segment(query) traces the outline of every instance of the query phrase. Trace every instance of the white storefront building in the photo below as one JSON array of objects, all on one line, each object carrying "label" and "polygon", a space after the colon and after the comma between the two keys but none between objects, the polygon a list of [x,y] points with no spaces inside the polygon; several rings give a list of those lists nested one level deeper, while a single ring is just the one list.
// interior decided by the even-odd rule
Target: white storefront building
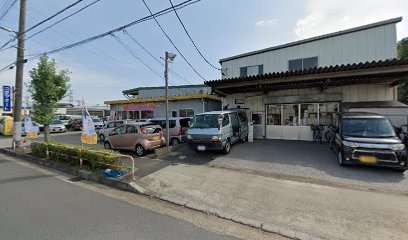
[{"label": "white storefront building", "polygon": [[[326,126],[330,124],[332,112],[339,111],[356,102],[363,103],[368,101],[370,106],[387,106],[386,112],[397,106],[401,109],[405,109],[403,114],[408,111],[405,105],[397,102],[397,86],[408,79],[408,60],[396,60],[397,50],[396,24],[400,22],[403,18],[396,18],[388,20],[273,47],[226,58],[220,60],[222,67],[222,79],[204,82],[216,93],[223,96],[223,106],[228,108],[239,107],[248,109],[248,116],[254,123],[254,138],[305,140],[312,140],[311,126],[317,125]],[[360,109],[365,104],[359,104]]]}]

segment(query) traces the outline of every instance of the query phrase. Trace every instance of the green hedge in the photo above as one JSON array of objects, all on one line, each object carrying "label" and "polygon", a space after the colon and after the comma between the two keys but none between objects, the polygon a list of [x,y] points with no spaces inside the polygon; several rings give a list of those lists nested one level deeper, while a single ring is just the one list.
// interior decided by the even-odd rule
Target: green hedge
[{"label": "green hedge", "polygon": [[113,169],[120,169],[128,172],[132,171],[130,167],[121,167],[118,165],[120,158],[119,156],[114,156],[111,154],[116,154],[117,152],[108,150],[94,149],[84,149],[85,151],[81,151],[81,147],[74,145],[64,144],[52,142],[53,143],[45,143],[33,142],[31,145],[32,154],[38,157],[46,158],[46,150],[48,146],[50,159],[52,160],[59,161],[73,165],[79,165],[81,157],[86,165],[87,162],[91,171],[97,171],[108,168]]}]

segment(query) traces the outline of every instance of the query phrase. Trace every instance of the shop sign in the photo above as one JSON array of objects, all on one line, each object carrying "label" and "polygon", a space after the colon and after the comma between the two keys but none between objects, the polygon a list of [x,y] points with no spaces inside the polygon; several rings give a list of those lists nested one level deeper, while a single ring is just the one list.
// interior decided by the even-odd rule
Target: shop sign
[{"label": "shop sign", "polygon": [[135,103],[123,104],[121,108],[122,111],[126,111],[143,110],[155,110],[155,103],[153,102],[143,102],[139,103]]},{"label": "shop sign", "polygon": [[11,110],[11,90],[10,86],[3,85],[3,111],[8,112],[12,111]]}]

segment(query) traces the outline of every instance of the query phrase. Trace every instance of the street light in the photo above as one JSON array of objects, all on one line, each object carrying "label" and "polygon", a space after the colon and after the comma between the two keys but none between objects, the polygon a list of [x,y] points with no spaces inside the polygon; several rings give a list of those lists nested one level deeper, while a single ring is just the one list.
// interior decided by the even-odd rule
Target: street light
[{"label": "street light", "polygon": [[176,54],[170,53],[169,54],[166,50],[165,55],[165,90],[166,108],[166,149],[168,153],[169,151],[170,138],[169,123],[169,119],[168,115],[169,113],[168,94],[168,61],[173,62],[176,56]]}]

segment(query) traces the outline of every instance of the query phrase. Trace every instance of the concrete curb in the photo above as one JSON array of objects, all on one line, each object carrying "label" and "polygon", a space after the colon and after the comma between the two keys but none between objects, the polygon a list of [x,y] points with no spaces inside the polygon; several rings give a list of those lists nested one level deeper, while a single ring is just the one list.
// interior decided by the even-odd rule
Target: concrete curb
[{"label": "concrete curb", "polygon": [[0,153],[38,164],[43,166],[52,168],[68,174],[80,177],[84,179],[96,182],[122,190],[144,195],[150,197],[151,197],[199,212],[216,216],[220,218],[267,232],[280,235],[287,238],[303,240],[315,239],[319,240],[322,239],[306,233],[297,232],[293,230],[275,225],[270,224],[237,216],[233,216],[225,212],[202,205],[188,202],[184,200],[174,198],[166,196],[161,196],[154,193],[148,192],[141,186],[132,181],[130,182],[122,181],[111,178],[106,178],[98,174],[88,171],[79,169],[59,162],[47,160],[25,154],[17,153],[9,149],[0,149]]},{"label": "concrete curb", "polygon": [[142,193],[143,188],[142,188],[135,183],[116,179],[112,178],[106,178],[96,173],[80,169],[76,167],[70,166],[64,163],[48,160],[25,154],[15,152],[9,149],[1,148],[0,153],[1,153],[27,161],[32,162],[39,165],[55,169],[62,172],[72,175],[77,176],[83,179],[92,181],[107,185],[118,189],[136,193]]},{"label": "concrete curb", "polygon": [[313,236],[308,233],[298,232],[294,230],[276,225],[267,223],[264,223],[259,221],[237,216],[233,216],[229,214],[219,210],[202,205],[188,202],[184,200],[174,198],[167,196],[163,196],[150,192],[142,193],[147,196],[152,197],[183,207],[196,211],[216,216],[223,219],[227,220],[270,233],[277,234],[284,237],[292,239],[301,240],[308,240],[312,239],[321,240],[326,239],[314,236]]}]

